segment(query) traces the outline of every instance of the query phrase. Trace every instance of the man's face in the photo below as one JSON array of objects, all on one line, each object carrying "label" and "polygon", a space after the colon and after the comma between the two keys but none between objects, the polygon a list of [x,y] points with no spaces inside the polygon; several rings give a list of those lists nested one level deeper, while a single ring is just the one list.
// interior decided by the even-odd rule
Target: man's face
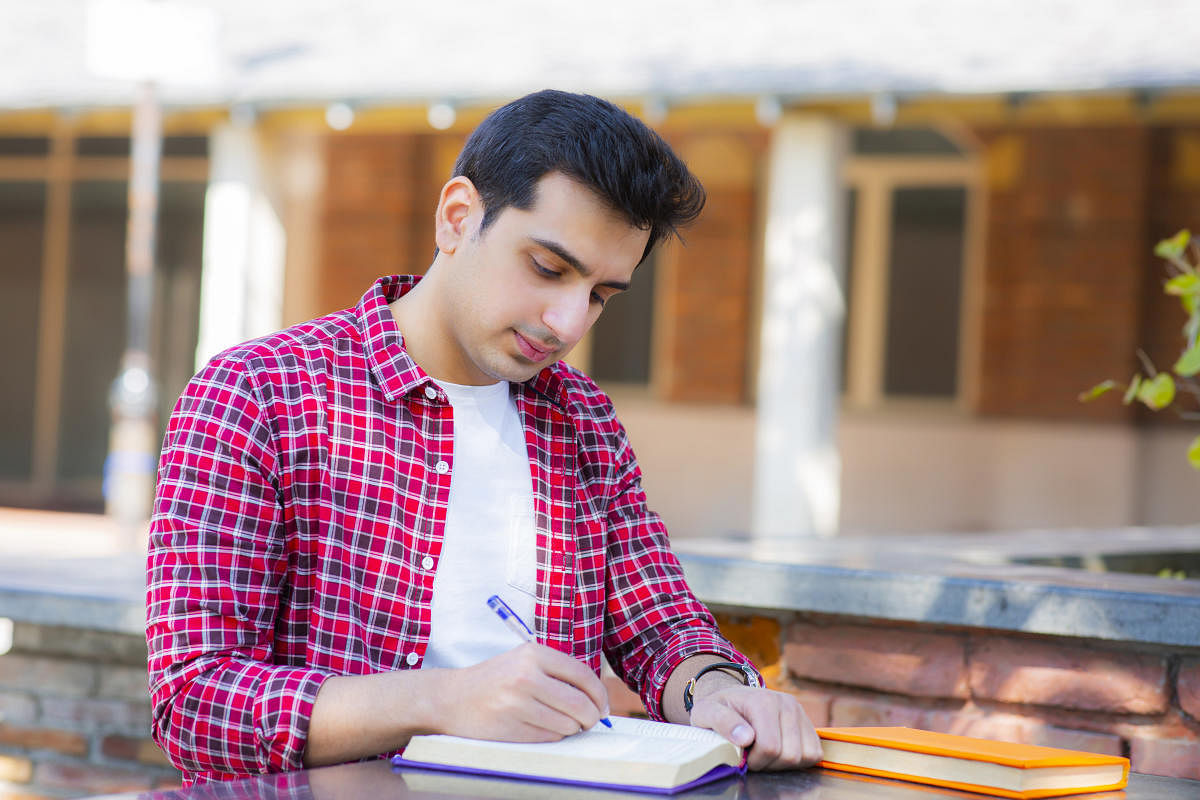
[{"label": "man's face", "polygon": [[482,206],[477,203],[467,215],[462,239],[444,265],[448,268],[441,312],[456,346],[458,360],[447,380],[468,384],[483,384],[501,380],[523,382],[568,353],[600,315],[604,302],[628,287],[648,240],[649,231],[635,228],[582,185],[556,172],[539,180],[534,206],[527,210],[506,207],[481,234]]}]

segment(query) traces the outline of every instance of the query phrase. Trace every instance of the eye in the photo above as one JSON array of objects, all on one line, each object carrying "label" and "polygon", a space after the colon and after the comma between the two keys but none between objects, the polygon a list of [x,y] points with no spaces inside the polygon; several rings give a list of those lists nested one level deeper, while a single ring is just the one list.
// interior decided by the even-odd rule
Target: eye
[{"label": "eye", "polygon": [[551,278],[559,277],[561,273],[558,272],[541,264],[535,257],[530,259],[531,264],[536,272],[544,277]]},{"label": "eye", "polygon": [[596,292],[591,292],[591,302],[599,304],[602,309],[605,306],[607,299]]}]

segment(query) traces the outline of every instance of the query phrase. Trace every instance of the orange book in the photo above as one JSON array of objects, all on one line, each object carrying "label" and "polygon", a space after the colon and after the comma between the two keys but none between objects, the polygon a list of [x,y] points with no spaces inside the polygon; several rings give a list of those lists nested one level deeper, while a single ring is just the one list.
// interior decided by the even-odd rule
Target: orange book
[{"label": "orange book", "polygon": [[1038,798],[1121,789],[1127,785],[1130,761],[1122,757],[1040,746],[1003,742],[901,727],[845,727],[841,728],[818,728],[823,750],[822,767],[868,775],[898,779],[1011,798]]}]

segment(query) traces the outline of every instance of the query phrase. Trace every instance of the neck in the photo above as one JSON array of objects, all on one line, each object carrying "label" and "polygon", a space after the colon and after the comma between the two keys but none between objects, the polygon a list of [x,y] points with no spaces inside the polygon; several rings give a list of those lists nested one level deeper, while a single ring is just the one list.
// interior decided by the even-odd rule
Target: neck
[{"label": "neck", "polygon": [[454,383],[469,385],[495,382],[466,362],[455,343],[455,339],[438,300],[440,288],[438,262],[436,258],[424,278],[406,293],[389,304],[392,315],[404,339],[405,348],[412,359],[431,377]]}]

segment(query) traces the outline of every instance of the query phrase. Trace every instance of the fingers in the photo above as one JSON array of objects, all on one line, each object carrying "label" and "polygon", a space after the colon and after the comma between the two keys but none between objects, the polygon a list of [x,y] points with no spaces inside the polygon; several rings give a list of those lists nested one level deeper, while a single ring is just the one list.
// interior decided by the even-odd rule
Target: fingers
[{"label": "fingers", "polygon": [[712,729],[745,748],[744,736],[734,732],[742,724],[752,729],[750,749],[747,754],[748,767],[753,770],[782,770],[811,766],[821,759],[820,741],[810,720],[796,699],[782,692],[744,687],[732,687],[699,699],[692,711],[691,724]]},{"label": "fingers", "polygon": [[594,726],[608,710],[607,694],[600,679],[584,665],[567,655],[538,644],[529,643],[463,670],[456,681],[460,689],[454,698],[455,711],[447,723],[455,729],[445,731],[480,738],[515,741],[553,741]]},{"label": "fingers", "polygon": [[[585,729],[594,726],[600,717],[606,717],[610,714],[607,690],[600,678],[589,668],[581,662],[565,654],[547,647],[536,645],[534,651],[546,675],[554,678],[586,696],[592,707],[586,710],[588,722],[576,716]],[[592,711],[596,712],[593,719]]]},{"label": "fingers", "polygon": [[690,719],[693,726],[710,729],[742,748],[750,747],[755,741],[756,731],[751,723],[732,706],[719,702],[705,702],[698,698],[693,708]]},{"label": "fingers", "polygon": [[819,738],[798,702],[782,702],[778,718],[779,732],[779,746],[773,759],[766,761],[767,753],[763,753],[764,763],[759,769],[770,770],[779,770],[811,766],[819,760],[820,754]]},{"label": "fingers", "polygon": [[803,759],[801,766],[806,767],[813,766],[822,760],[823,754],[821,740],[814,725],[803,708],[797,701],[796,705],[799,713],[799,721],[802,735],[801,744],[803,751]]},{"label": "fingers", "polygon": [[580,732],[583,726],[574,717],[536,699],[530,699],[514,709],[509,719],[517,726],[513,733],[503,738],[515,741],[555,741]]},{"label": "fingers", "polygon": [[538,719],[545,718],[550,712],[563,721],[551,729],[563,735],[570,735],[590,728],[596,724],[603,714],[590,694],[580,687],[554,676],[547,672],[534,674],[528,686],[527,695],[538,703],[530,708],[531,712],[536,711]]}]

